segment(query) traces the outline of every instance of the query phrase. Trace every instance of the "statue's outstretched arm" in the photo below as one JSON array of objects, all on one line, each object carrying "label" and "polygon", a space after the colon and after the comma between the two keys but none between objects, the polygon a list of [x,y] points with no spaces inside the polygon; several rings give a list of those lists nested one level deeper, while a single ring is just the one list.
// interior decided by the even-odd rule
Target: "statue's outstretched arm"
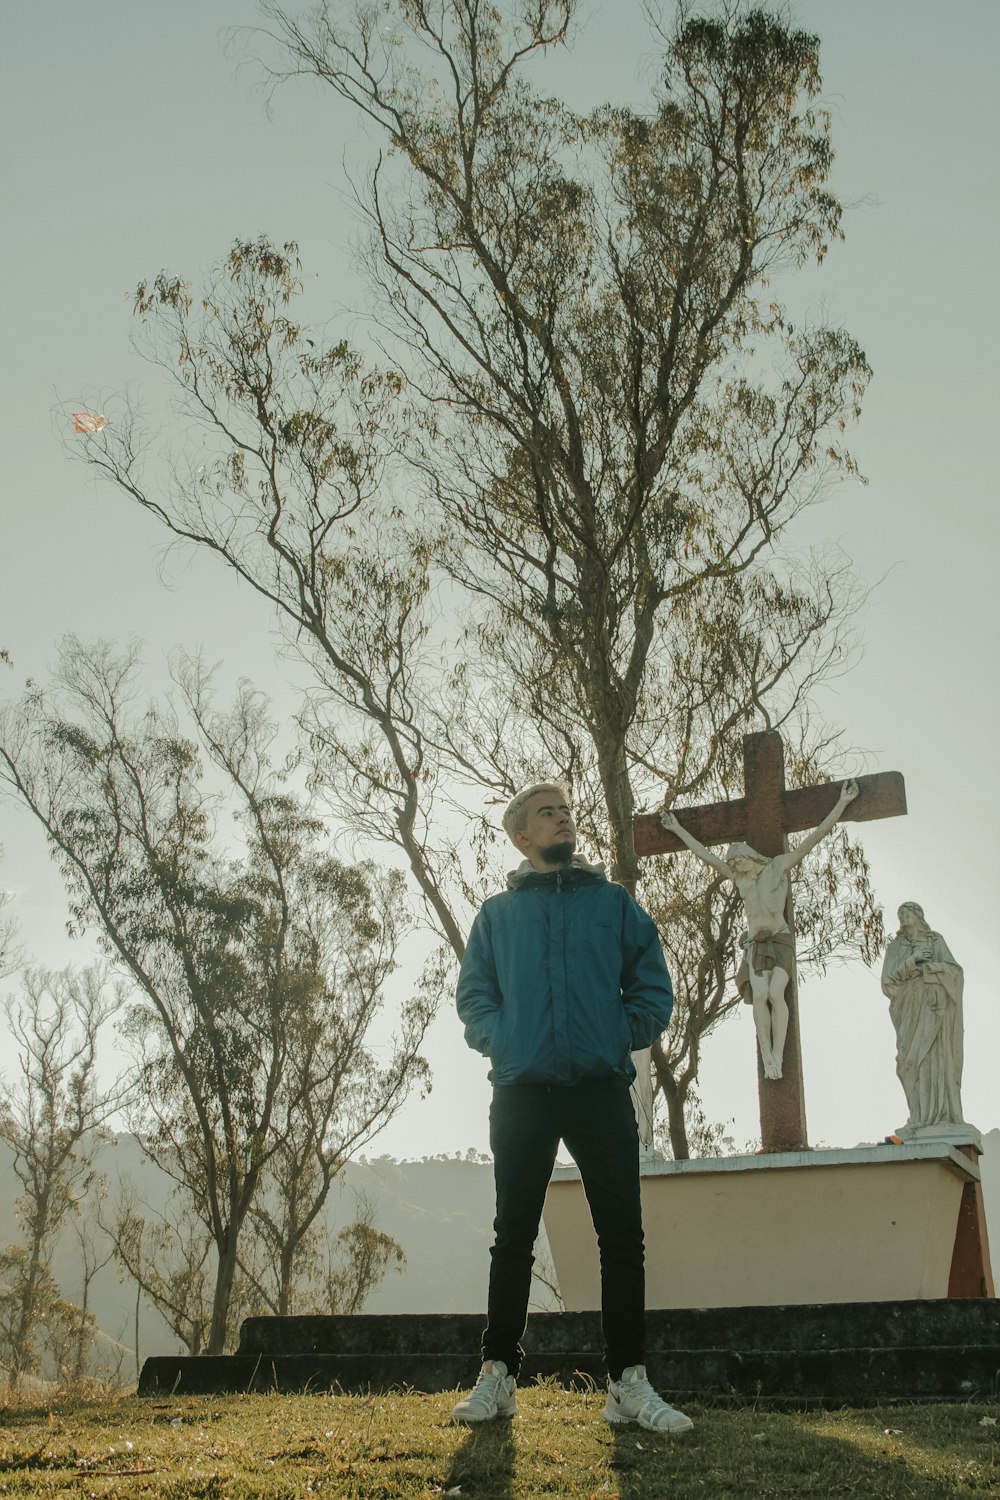
[{"label": "statue's outstretched arm", "polygon": [[779,857],[776,862],[782,868],[786,870],[798,865],[808,852],[818,844],[832,829],[849,803],[859,795],[858,782],[850,780],[844,783],[837,801],[826,818],[801,841],[794,849]]},{"label": "statue's outstretched arm", "polygon": [[687,848],[705,862],[731,879],[735,879],[734,873],[726,861],[713,853],[684,828],[672,811],[662,810],[659,815],[662,826],[680,838]]}]

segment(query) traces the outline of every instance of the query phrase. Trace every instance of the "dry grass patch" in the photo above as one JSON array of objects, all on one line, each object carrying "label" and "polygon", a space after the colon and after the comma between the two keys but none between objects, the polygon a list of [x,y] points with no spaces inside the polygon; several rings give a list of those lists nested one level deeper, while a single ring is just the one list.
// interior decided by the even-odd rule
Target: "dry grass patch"
[{"label": "dry grass patch", "polygon": [[584,1500],[687,1500],[766,1500],[770,1497],[844,1497],[853,1500],[931,1500],[971,1495],[1000,1497],[1000,1432],[995,1405],[910,1406],[861,1411],[795,1413],[685,1403],[696,1422],[695,1432],[675,1440],[633,1428],[611,1429],[601,1420],[602,1396],[572,1393],[544,1384],[519,1392],[522,1418],[477,1429],[460,1429],[449,1420],[454,1395],[298,1396],[199,1397],[160,1401],[124,1397],[97,1401],[59,1400],[50,1410],[25,1403],[0,1407],[0,1496],[47,1496],[302,1497],[321,1494],[353,1500],[425,1500],[450,1494],[463,1500],[524,1500],[534,1496]]}]

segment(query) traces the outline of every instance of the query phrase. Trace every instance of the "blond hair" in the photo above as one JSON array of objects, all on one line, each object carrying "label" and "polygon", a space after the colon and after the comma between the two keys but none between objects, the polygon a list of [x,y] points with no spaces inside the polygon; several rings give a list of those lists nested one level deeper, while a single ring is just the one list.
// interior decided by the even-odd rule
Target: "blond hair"
[{"label": "blond hair", "polygon": [[534,796],[543,792],[554,792],[569,805],[570,797],[566,784],[554,781],[534,783],[518,791],[507,806],[502,818],[502,825],[509,838],[513,841],[515,833],[524,832],[527,822],[527,803]]}]

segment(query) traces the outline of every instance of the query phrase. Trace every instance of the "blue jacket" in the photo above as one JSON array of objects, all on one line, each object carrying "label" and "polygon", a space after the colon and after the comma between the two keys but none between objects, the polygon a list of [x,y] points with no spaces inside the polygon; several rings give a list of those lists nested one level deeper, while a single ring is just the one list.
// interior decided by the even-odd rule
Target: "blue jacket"
[{"label": "blue jacket", "polygon": [[490,1058],[493,1083],[544,1083],[562,1085],[609,1077],[635,1078],[630,1052],[647,1047],[668,1026],[674,995],[655,924],[622,886],[608,881],[602,869],[577,860],[560,870],[542,874],[525,865],[508,878],[508,890],[487,900],[473,923],[458,982],[457,1007],[469,1046]]}]

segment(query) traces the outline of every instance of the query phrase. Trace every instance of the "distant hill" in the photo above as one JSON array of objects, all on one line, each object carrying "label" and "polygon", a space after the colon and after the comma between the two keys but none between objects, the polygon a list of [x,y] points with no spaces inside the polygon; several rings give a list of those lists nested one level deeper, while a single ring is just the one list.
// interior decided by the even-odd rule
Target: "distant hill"
[{"label": "distant hill", "polygon": [[[374,1205],[376,1225],[401,1243],[408,1259],[402,1274],[389,1274],[368,1300],[366,1312],[484,1312],[494,1209],[492,1171],[489,1161],[456,1155],[401,1162],[387,1157],[350,1163],[328,1203],[327,1224],[332,1235],[356,1217],[356,1194],[362,1194]],[[120,1284],[112,1264],[99,1271],[91,1287],[91,1306],[104,1336],[105,1357],[112,1365],[117,1347],[123,1379],[134,1379],[137,1367],[135,1328],[136,1308],[134,1285]],[[170,1181],[144,1161],[135,1138],[123,1134],[103,1153],[100,1164],[113,1183],[120,1176],[132,1178],[152,1208],[163,1209],[169,1196]],[[995,1270],[1000,1274],[1000,1128],[984,1136],[984,1154],[980,1162]],[[154,1308],[141,1298],[138,1313],[138,1364],[149,1354],[176,1352],[177,1343]],[[79,1300],[79,1251],[70,1232],[59,1243],[53,1271],[66,1297]],[[6,1149],[0,1145],[0,1221],[14,1238],[17,1185]],[[547,1289],[536,1285],[532,1304],[540,1308],[554,1305]],[[548,1254],[543,1243],[538,1254]]]}]

